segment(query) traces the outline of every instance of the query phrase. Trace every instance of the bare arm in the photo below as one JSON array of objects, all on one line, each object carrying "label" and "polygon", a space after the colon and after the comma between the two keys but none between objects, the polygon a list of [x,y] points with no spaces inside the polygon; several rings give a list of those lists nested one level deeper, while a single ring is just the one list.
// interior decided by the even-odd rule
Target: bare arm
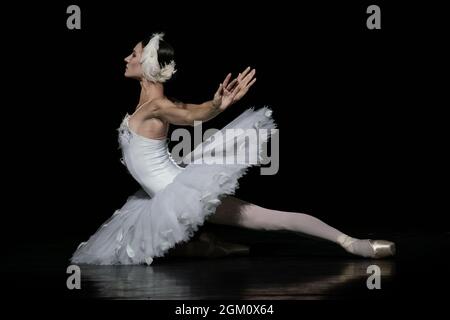
[{"label": "bare arm", "polygon": [[200,104],[193,104],[175,103],[165,98],[163,99],[159,99],[151,103],[151,104],[147,109],[147,114],[146,118],[159,118],[169,122],[169,123],[177,125],[188,125],[193,126],[195,121],[207,121],[213,118],[223,111],[213,103],[213,100]]},{"label": "bare arm", "polygon": [[223,83],[220,84],[218,89],[214,95],[214,99],[200,104],[195,104],[175,103],[165,98],[159,99],[152,101],[148,107],[148,118],[157,117],[176,125],[188,125],[193,126],[195,121],[207,121],[215,117],[244,96],[256,80],[253,78],[255,74],[255,70],[250,71],[249,67],[240,74],[237,78],[230,82],[231,74],[227,75]]}]

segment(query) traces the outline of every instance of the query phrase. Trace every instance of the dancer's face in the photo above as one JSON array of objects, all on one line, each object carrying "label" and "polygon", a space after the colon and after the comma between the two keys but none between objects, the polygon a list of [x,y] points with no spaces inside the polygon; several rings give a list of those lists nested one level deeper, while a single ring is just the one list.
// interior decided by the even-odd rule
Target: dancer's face
[{"label": "dancer's face", "polygon": [[126,63],[125,77],[131,78],[139,80],[142,78],[142,69],[140,61],[143,48],[141,42],[134,47],[133,51],[129,56],[124,59],[127,64]]}]

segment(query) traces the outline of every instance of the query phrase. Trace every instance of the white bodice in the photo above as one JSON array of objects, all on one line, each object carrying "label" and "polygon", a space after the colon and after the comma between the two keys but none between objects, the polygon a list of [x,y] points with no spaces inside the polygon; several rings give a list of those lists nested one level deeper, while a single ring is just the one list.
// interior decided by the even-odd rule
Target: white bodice
[{"label": "white bodice", "polygon": [[151,197],[158,191],[165,188],[184,168],[177,165],[171,156],[168,147],[168,139],[152,139],[139,135],[130,129],[128,121],[131,115],[126,114],[119,128],[119,143],[122,150],[123,157],[121,161],[127,168],[130,173],[134,178]]}]

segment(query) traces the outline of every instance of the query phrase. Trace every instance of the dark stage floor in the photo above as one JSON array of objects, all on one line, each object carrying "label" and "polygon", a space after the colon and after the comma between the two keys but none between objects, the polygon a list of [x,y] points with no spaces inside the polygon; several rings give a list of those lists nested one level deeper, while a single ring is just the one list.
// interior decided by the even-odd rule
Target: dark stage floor
[{"label": "dark stage floor", "polygon": [[[288,233],[260,232],[224,227],[203,227],[222,239],[252,245],[249,256],[210,258],[183,258],[177,257],[159,258],[150,266],[81,266],[81,290],[69,290],[66,286],[68,259],[81,238],[51,242],[37,239],[33,242],[23,243],[10,250],[8,260],[2,264],[2,279],[13,296],[25,298],[29,297],[65,299],[136,299],[169,300],[230,299],[287,300],[370,299],[429,298],[438,294],[439,288],[445,288],[448,282],[445,272],[450,269],[448,259],[450,239],[450,232],[389,232],[369,234],[369,237],[385,238],[396,242],[398,255],[393,259],[379,260],[362,259],[351,256],[333,244]],[[367,270],[370,265],[377,265],[381,270],[380,289],[369,290],[366,283],[369,276]]]}]

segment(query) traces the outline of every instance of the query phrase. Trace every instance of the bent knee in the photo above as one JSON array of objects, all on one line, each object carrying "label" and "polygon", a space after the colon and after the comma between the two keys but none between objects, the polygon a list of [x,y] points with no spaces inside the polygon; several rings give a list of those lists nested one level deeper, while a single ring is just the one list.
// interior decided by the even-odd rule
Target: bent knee
[{"label": "bent knee", "polygon": [[223,198],[221,203],[216,209],[215,213],[209,217],[208,222],[220,224],[233,225],[231,226],[241,225],[243,217],[243,213],[246,207],[252,204],[245,201],[232,196],[227,196]]}]

